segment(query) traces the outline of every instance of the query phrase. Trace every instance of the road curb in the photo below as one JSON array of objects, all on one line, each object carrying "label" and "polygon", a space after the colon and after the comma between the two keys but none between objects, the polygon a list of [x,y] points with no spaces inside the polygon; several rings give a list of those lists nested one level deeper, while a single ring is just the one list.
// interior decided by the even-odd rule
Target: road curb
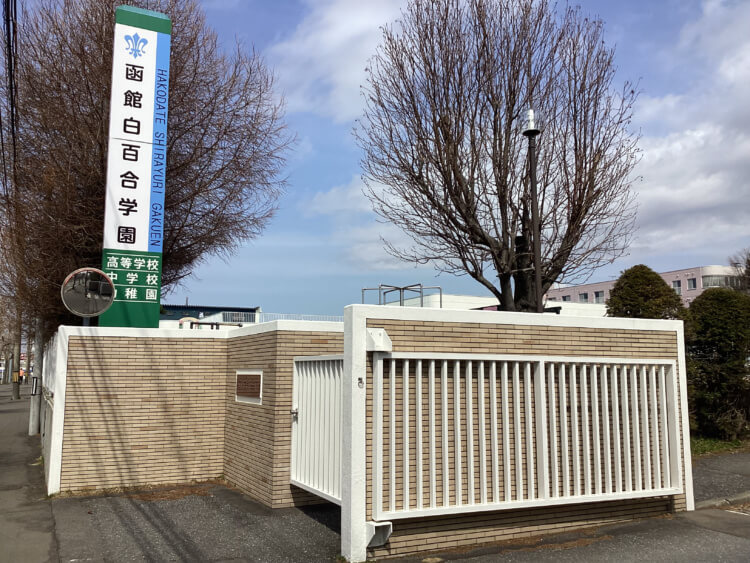
[{"label": "road curb", "polygon": [[746,491],[726,498],[715,498],[702,501],[695,503],[695,508],[696,510],[721,507],[750,502],[750,491]]}]

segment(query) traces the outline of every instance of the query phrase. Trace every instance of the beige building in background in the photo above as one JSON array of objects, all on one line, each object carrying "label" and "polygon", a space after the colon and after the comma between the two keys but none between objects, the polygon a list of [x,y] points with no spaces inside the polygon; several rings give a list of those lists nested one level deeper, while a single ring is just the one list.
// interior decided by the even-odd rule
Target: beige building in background
[{"label": "beige building in background", "polygon": [[[708,265],[659,273],[666,283],[680,295],[685,306],[689,306],[692,301],[706,289],[716,287],[733,287],[738,279],[737,272],[733,266]],[[604,304],[609,297],[610,292],[617,280],[610,281],[568,286],[557,286],[549,290],[546,296],[548,305],[552,302],[575,303]]]}]

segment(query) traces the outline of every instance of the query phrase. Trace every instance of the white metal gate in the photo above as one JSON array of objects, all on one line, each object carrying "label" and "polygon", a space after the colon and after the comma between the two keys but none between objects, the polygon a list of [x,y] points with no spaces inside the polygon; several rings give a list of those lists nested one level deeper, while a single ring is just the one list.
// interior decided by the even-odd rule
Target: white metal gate
[{"label": "white metal gate", "polygon": [[426,516],[678,494],[683,491],[678,422],[676,364],[673,360],[422,353],[375,354],[374,363],[374,511],[375,521]]},{"label": "white metal gate", "polygon": [[292,427],[291,483],[337,504],[341,504],[341,424],[343,355],[330,356],[300,357],[294,358]]}]

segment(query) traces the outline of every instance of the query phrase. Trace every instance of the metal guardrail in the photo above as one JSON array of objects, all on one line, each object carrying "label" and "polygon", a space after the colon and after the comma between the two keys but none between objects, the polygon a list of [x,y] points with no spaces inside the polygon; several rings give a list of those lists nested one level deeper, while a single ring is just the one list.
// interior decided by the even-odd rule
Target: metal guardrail
[{"label": "metal guardrail", "polygon": [[256,322],[256,314],[257,313],[253,312],[222,311],[222,321],[232,323],[247,323],[251,324]]},{"label": "metal guardrail", "polygon": [[226,311],[222,313],[222,322],[243,323],[249,323],[247,324],[268,322],[280,320],[294,320],[305,321],[328,322],[343,322],[343,316],[316,315],[291,313],[239,312]]},{"label": "metal guardrail", "polygon": [[343,316],[311,315],[305,314],[283,313],[259,313],[259,322],[267,322],[279,320],[296,320],[307,321],[330,322],[343,322]]}]

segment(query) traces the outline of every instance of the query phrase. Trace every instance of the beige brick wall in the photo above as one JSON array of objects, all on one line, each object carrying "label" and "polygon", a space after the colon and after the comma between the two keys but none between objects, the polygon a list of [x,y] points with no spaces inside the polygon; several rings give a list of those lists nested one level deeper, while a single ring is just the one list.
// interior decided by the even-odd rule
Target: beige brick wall
[{"label": "beige brick wall", "polygon": [[71,336],[69,342],[61,479],[61,491],[131,486],[158,483],[179,483],[218,477],[223,472],[224,429],[226,384],[226,341],[221,339],[98,337]]},{"label": "beige brick wall", "polygon": [[[69,343],[61,490],[68,491],[202,480],[222,476],[267,506],[280,507],[321,502],[319,498],[290,485],[292,378],[294,356],[343,353],[343,332],[272,331],[228,339],[95,337],[71,337]],[[237,369],[259,369],[263,371],[262,405],[235,402],[235,375]]]},{"label": "beige brick wall", "polygon": [[[343,332],[330,332],[275,331],[229,339],[226,405],[227,415],[224,464],[226,478],[254,498],[273,508],[319,503],[322,499],[290,485],[292,381],[294,356],[310,356],[343,353]],[[260,405],[235,402],[235,371],[241,369],[263,369],[263,399]]]},{"label": "beige brick wall", "polygon": [[367,328],[385,328],[393,344],[393,351],[404,352],[424,351],[466,353],[568,355],[672,359],[677,357],[677,345],[675,333],[671,331],[658,331],[530,326],[514,325],[368,319]]},{"label": "beige brick wall", "polygon": [[368,555],[375,558],[406,555],[418,553],[424,557],[425,552],[477,547],[484,544],[554,533],[660,515],[669,511],[671,505],[668,498],[656,498],[571,505],[457,515],[447,517],[399,521],[394,522],[394,532],[386,546],[368,550]]},{"label": "beige brick wall", "polygon": [[[371,319],[367,321],[368,328],[385,328],[391,340],[394,352],[430,352],[496,354],[524,354],[652,359],[677,359],[677,341],[675,331],[624,330],[466,323]],[[568,505],[535,509],[520,509],[447,517],[395,521],[393,534],[388,545],[370,552],[373,557],[404,555],[420,551],[472,545],[659,514],[685,509],[685,495],[674,497]],[[453,435],[453,382],[451,365],[448,388],[450,422],[448,426],[449,446],[449,472],[454,466]],[[372,475],[372,385],[368,385],[367,421],[369,438],[367,452],[368,475]],[[403,482],[403,432],[396,432],[396,484]],[[479,459],[477,385],[473,383],[474,459]],[[396,428],[401,427],[403,419],[402,378],[398,377],[396,384]],[[410,463],[411,505],[415,503],[416,462]],[[510,451],[511,467],[515,468],[513,415],[511,411]],[[409,443],[413,451],[416,438],[416,420],[411,412]],[[367,517],[372,519],[372,489],[368,480],[367,499]],[[384,397],[384,426],[389,426],[389,397]],[[467,468],[466,435],[462,435],[463,471]],[[384,459],[388,462],[389,437],[384,434]],[[426,414],[426,377],[422,384],[423,410]],[[521,385],[521,425],[526,416]],[[423,452],[427,452],[427,430],[422,433]],[[464,503],[469,493],[465,477],[463,483]],[[385,369],[384,392],[389,389],[390,382]],[[372,382],[371,356],[368,360],[368,379]],[[400,493],[396,499],[397,510],[404,505]],[[479,483],[479,464],[475,463],[475,482]],[[526,464],[524,458],[522,481],[526,487]],[[485,427],[488,436],[489,413],[485,411]],[[384,488],[388,490],[389,476],[384,474]],[[439,478],[437,487],[439,499],[443,492]],[[438,429],[437,449],[441,452],[440,433]],[[424,476],[424,495],[430,489]],[[515,492],[515,473],[510,485]],[[429,469],[422,460],[423,474]],[[398,375],[403,364],[397,361]],[[412,387],[410,392],[413,402],[415,391]],[[485,397],[489,393],[485,379]],[[437,463],[438,478],[442,470]],[[451,504],[456,501],[452,491]]]}]

